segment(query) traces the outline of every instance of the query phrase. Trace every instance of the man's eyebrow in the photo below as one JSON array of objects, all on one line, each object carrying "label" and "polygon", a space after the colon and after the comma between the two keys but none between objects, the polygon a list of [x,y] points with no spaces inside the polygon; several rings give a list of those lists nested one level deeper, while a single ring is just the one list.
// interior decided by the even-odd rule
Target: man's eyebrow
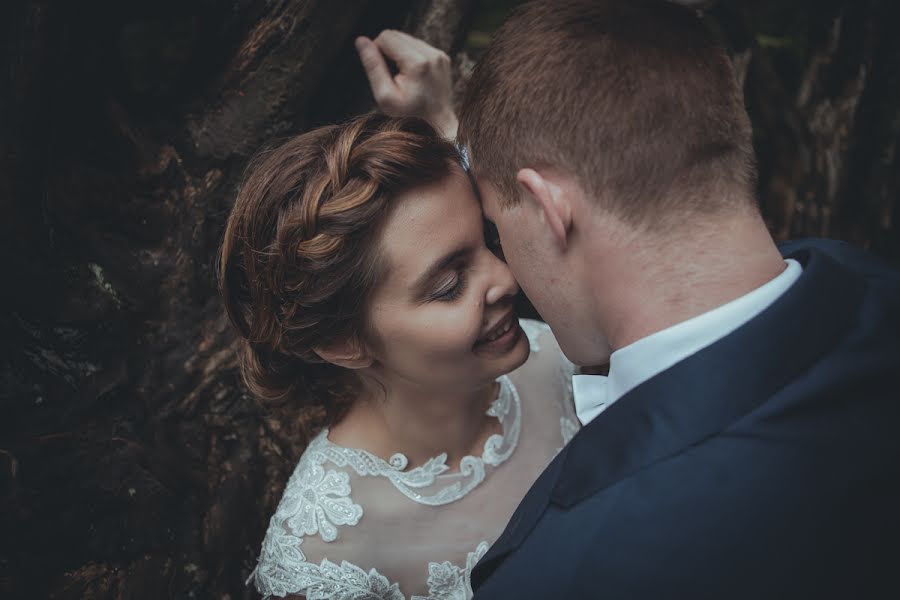
[{"label": "man's eyebrow", "polygon": [[431,265],[416,281],[413,287],[417,294],[421,294],[425,292],[428,285],[432,280],[454,262],[470,253],[470,248],[459,248],[445,255]]}]

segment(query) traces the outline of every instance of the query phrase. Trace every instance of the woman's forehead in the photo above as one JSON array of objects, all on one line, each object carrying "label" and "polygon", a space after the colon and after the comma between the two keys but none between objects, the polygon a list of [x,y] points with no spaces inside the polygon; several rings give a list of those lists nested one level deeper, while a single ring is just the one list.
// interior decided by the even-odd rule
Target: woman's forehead
[{"label": "woman's forehead", "polygon": [[462,172],[455,172],[443,180],[430,185],[414,188],[397,197],[381,236],[381,250],[390,266],[388,278],[402,285],[410,285],[433,265],[449,254],[456,251],[478,239],[482,217],[481,210],[467,177]]}]

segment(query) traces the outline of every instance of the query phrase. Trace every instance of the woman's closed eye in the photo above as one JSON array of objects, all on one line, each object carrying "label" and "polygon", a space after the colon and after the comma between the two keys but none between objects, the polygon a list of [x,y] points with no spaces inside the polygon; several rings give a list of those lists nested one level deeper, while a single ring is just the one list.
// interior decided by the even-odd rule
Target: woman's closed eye
[{"label": "woman's closed eye", "polygon": [[466,280],[466,274],[465,270],[458,270],[452,279],[448,280],[447,284],[440,287],[432,297],[435,300],[445,302],[452,302],[459,298],[465,290]]}]

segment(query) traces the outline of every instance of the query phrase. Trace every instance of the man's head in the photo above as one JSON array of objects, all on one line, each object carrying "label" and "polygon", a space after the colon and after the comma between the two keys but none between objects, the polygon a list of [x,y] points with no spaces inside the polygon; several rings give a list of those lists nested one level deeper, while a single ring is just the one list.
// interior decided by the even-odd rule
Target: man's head
[{"label": "man's head", "polygon": [[585,269],[590,270],[590,245],[596,260],[598,235],[668,232],[711,215],[755,209],[754,194],[755,176],[750,125],[728,54],[694,11],[663,0],[560,0],[526,3],[501,27],[474,71],[461,111],[459,141],[467,147],[488,217],[496,222],[508,261],[526,292],[554,329],[569,357],[591,360],[585,341],[566,334],[581,329],[590,318],[585,302]]}]

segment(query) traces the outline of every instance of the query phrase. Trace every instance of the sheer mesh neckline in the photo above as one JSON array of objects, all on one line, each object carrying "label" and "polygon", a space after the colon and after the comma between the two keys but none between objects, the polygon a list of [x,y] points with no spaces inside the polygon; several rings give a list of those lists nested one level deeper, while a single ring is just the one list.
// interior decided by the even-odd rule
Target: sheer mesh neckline
[{"label": "sheer mesh neckline", "polygon": [[[578,428],[571,402],[572,365],[562,357],[547,325],[523,319],[519,322],[529,339],[533,357],[510,376],[526,395],[520,400],[510,381],[498,377],[500,392],[486,413],[499,420],[501,433],[477,456],[468,456],[459,473],[451,473],[439,456],[426,465],[405,472],[373,454],[331,443],[322,432],[313,439],[295,467],[268,528],[253,579],[265,598],[295,594],[322,600],[463,600],[472,598],[471,571],[503,529],[527,489],[556,452],[555,444],[568,441]],[[515,448],[521,434],[528,435],[526,446]],[[502,471],[487,466],[503,464]]]},{"label": "sheer mesh neckline", "polygon": [[[420,466],[405,471],[408,461],[402,453],[396,453],[388,461],[364,449],[346,447],[332,442],[328,437],[329,429],[325,428],[311,441],[308,456],[317,456],[322,460],[350,466],[361,475],[385,476],[403,493],[417,502],[434,505],[448,503],[463,497],[484,480],[486,464],[496,468],[508,459],[516,448],[521,428],[521,403],[518,392],[508,376],[504,375],[496,379],[500,385],[498,396],[490,405],[485,414],[499,419],[502,432],[493,434],[485,441],[481,456],[467,455],[460,462],[459,471],[449,472],[446,452],[433,457]],[[423,490],[439,481],[448,483],[442,489]]]}]

